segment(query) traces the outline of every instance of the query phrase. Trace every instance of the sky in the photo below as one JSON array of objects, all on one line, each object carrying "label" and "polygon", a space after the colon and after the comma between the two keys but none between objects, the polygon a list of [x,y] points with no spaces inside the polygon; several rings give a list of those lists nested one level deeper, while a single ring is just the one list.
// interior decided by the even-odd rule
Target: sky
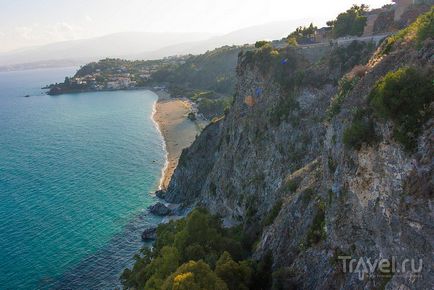
[{"label": "sky", "polygon": [[319,26],[324,25],[326,20],[334,19],[338,13],[346,10],[353,4],[367,4],[373,8],[381,7],[385,4],[390,4],[391,0],[287,0],[67,0],[0,0],[0,52],[8,51],[30,46],[41,45],[61,41],[89,38],[118,32],[133,31],[160,32],[207,32],[219,34],[228,33],[242,28],[277,21],[283,21],[307,18]]}]

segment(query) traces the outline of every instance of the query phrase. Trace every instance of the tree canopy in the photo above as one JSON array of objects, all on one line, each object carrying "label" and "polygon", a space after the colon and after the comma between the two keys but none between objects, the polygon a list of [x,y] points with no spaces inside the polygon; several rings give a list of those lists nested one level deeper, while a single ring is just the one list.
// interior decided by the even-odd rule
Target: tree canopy
[{"label": "tree canopy", "polygon": [[[223,227],[219,218],[209,214],[205,209],[194,209],[186,218],[159,225],[157,232],[157,237],[153,249],[143,248],[140,255],[135,256],[136,261],[132,269],[126,269],[120,278],[125,289],[143,289],[147,290],[156,289],[198,290],[205,289],[225,290],[252,289],[263,289],[263,285],[269,285],[272,273],[270,255],[265,262],[248,260],[249,249],[241,246],[241,242],[244,238],[240,227],[227,229]],[[259,277],[265,281],[258,281],[253,277]]]},{"label": "tree canopy", "polygon": [[349,9],[345,12],[339,14],[337,18],[334,20],[327,22],[328,26],[332,27],[333,36],[337,38],[345,36],[361,36],[363,33],[365,25],[366,27],[367,17],[363,15],[368,11],[368,6],[364,4],[360,5],[354,5]]}]

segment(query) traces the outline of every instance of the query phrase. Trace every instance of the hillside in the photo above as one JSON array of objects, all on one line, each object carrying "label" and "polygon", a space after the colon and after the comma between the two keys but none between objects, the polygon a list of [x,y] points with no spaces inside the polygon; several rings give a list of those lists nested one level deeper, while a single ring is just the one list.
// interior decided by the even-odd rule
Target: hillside
[{"label": "hillside", "polygon": [[[212,34],[200,33],[161,33],[139,32],[121,32],[94,38],[60,42],[34,47],[24,48],[10,52],[0,53],[0,69],[18,64],[26,64],[30,65],[35,62],[44,63],[67,60],[82,64],[100,59],[105,57],[114,58],[127,58],[128,55],[133,55],[145,52],[156,51],[165,47],[180,44],[185,42],[200,41],[206,40],[213,36]],[[170,55],[161,55],[157,58],[161,58]]]},{"label": "hillside", "polygon": [[232,97],[235,91],[236,79],[235,69],[237,64],[238,55],[242,49],[252,49],[247,45],[242,47],[236,46],[226,46],[212,50],[200,55],[190,57],[184,62],[175,66],[168,66],[157,71],[151,75],[153,81],[160,84],[165,84],[168,88],[170,93],[173,97],[180,96],[185,96],[195,101],[198,105],[199,111],[205,115],[208,119],[223,115],[224,109],[230,106],[232,102]]},{"label": "hillside", "polygon": [[226,45],[242,45],[253,42],[259,39],[275,39],[283,37],[287,31],[293,29],[306,21],[302,19],[296,20],[267,23],[237,30],[221,35],[213,33],[184,33],[122,32],[86,39],[58,42],[40,46],[31,47],[0,53],[0,71],[58,66],[65,64],[79,65],[105,58],[121,58],[131,60],[154,60],[177,55],[202,54],[209,50]]},{"label": "hillside", "polygon": [[243,49],[252,49],[247,45],[241,47],[237,46],[226,46],[212,50],[200,55],[190,55],[170,57],[158,60],[136,61],[109,58],[87,64],[81,67],[74,76],[65,78],[64,83],[48,85],[50,95],[56,95],[64,93],[69,93],[106,90],[133,89],[156,86],[167,88],[172,97],[186,97],[196,102],[200,113],[209,119],[223,115],[225,109],[231,105],[233,94],[235,90],[236,76],[235,70],[239,52]]},{"label": "hillside", "polygon": [[[319,58],[311,59],[308,49],[299,49],[289,46],[278,49],[266,43],[253,51],[243,51],[238,58],[235,98],[231,108],[224,117],[211,123],[188,149],[184,150],[167,191],[159,194],[168,202],[180,204],[185,207],[203,207],[222,218],[223,225],[207,217],[207,213],[193,211],[187,219],[161,226],[157,233],[156,249],[138,257],[134,268],[122,276],[126,288],[136,287],[174,289],[180,285],[206,285],[213,289],[429,289],[433,284],[433,215],[432,204],[433,108],[434,96],[433,79],[434,13],[432,9],[409,27],[388,38],[378,48],[372,43],[354,41],[347,46],[335,46]],[[413,272],[398,267],[398,273],[392,264],[403,265],[405,259],[413,259]],[[350,258],[357,265],[363,262],[362,266],[349,266]],[[376,264],[370,268],[365,264],[375,260]]]}]

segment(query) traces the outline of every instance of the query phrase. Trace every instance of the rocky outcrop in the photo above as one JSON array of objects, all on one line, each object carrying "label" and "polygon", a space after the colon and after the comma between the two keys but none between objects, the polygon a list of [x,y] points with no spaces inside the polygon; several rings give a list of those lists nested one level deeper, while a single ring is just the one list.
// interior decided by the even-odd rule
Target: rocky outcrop
[{"label": "rocky outcrop", "polygon": [[[307,84],[294,91],[293,104],[287,104],[287,93],[276,81],[275,77],[269,72],[262,71],[261,67],[249,61],[249,54],[241,55],[238,68],[238,79],[237,92],[233,106],[225,118],[209,125],[197,139],[190,148],[184,150],[177,168],[172,178],[165,197],[167,201],[175,203],[202,204],[225,217],[226,222],[230,224],[240,222],[250,209],[254,208],[257,216],[265,214],[274,204],[280,196],[274,194],[281,185],[286,176],[317,158],[321,151],[321,145],[325,131],[325,126],[323,122],[330,99],[336,92],[336,82],[343,73],[342,67],[353,67],[347,64],[355,57],[339,47],[321,66],[312,65],[299,52],[290,49],[281,53],[295,62],[283,62],[282,66],[294,66],[294,70],[285,68],[288,74],[307,73],[303,81]],[[352,45],[348,50],[352,51],[354,47],[360,50],[359,58],[373,51],[365,49],[366,44]]]},{"label": "rocky outcrop", "polygon": [[164,190],[158,190],[154,192],[156,193],[155,194],[158,198],[163,199],[165,198],[166,191]]},{"label": "rocky outcrop", "polygon": [[141,236],[142,240],[146,242],[151,241],[156,239],[157,235],[157,227],[151,227],[144,230]]},{"label": "rocky outcrop", "polygon": [[[209,125],[190,147],[183,152],[165,196],[167,201],[189,205],[201,205],[222,216],[227,225],[242,224],[246,232],[252,233],[251,238],[256,239],[254,257],[260,259],[270,251],[274,259],[273,267],[276,271],[284,269],[291,284],[303,289],[426,289],[433,285],[434,214],[432,201],[433,129],[432,118],[423,128],[416,152],[409,153],[392,138],[393,125],[381,119],[373,119],[378,142],[356,149],[345,146],[343,142],[344,131],[351,125],[355,110],[366,108],[367,98],[375,83],[388,72],[404,66],[433,65],[433,42],[426,41],[420,49],[404,44],[388,55],[376,54],[360,75],[360,79],[346,94],[334,115],[328,115],[328,108],[338,89],[337,81],[355,65],[362,63],[363,57],[355,52],[339,52],[339,58],[332,53],[318,63],[312,63],[301,55],[289,50],[272,53],[282,57],[281,66],[274,64],[263,55],[241,54],[237,71],[238,83],[233,107],[224,118]],[[384,273],[376,266],[372,271],[362,270],[350,273],[340,257],[345,257],[396,260],[399,264],[405,259],[424,259],[422,273]],[[267,226],[262,222],[278,201],[282,203],[279,213]],[[291,84],[283,83],[281,79],[291,79]],[[291,68],[282,67],[289,63]]]},{"label": "rocky outcrop", "polygon": [[172,214],[172,210],[162,203],[161,202],[157,202],[157,203],[148,207],[150,213],[151,213],[158,216],[167,216]]},{"label": "rocky outcrop", "polygon": [[[433,120],[427,123],[420,138],[417,152],[408,153],[392,137],[392,125],[382,120],[376,120],[375,129],[381,141],[377,144],[370,146],[365,145],[359,150],[349,149],[342,142],[344,129],[348,127],[355,108],[363,108],[366,104],[367,97],[375,82],[389,71],[405,66],[425,66],[433,63],[432,43],[426,42],[425,47],[418,50],[410,48],[399,50],[379,60],[373,59],[366,76],[361,79],[342,105],[341,112],[328,123],[324,137],[323,150],[320,156],[321,164],[315,171],[308,171],[295,194],[287,196],[281,211],[274,223],[263,231],[256,253],[259,258],[270,249],[275,259],[275,267],[290,267],[294,282],[306,289],[364,289],[384,288],[387,284],[387,289],[423,289],[433,284],[433,265],[429,261],[433,259],[434,229],[431,225],[434,221],[434,214],[432,201],[433,183]],[[343,272],[343,263],[339,256],[367,259],[381,259],[396,260],[398,269],[405,259],[412,259],[417,265],[422,258],[423,266],[421,274],[412,272],[381,274],[377,268],[373,271],[359,269],[354,273]],[[309,229],[315,226],[314,221],[320,204],[324,207],[324,237],[315,244],[306,246]],[[306,193],[306,179],[310,183],[308,187],[316,192],[304,205],[301,200]]]}]

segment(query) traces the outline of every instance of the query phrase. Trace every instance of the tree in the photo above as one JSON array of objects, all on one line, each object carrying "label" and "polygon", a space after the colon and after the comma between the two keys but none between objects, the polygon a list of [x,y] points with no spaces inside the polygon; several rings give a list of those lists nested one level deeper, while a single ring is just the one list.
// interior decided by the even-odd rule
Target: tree
[{"label": "tree", "polygon": [[345,12],[338,15],[337,19],[332,21],[328,21],[326,24],[333,28],[333,34],[335,38],[346,36],[360,36],[362,35],[367,21],[367,17],[363,15],[368,11],[368,5],[363,4],[359,6],[354,4],[350,9]]},{"label": "tree", "polygon": [[230,290],[241,290],[248,289],[248,285],[252,272],[248,265],[243,262],[238,263],[233,260],[229,253],[225,251],[220,257],[217,262],[215,272],[227,285]]},{"label": "tree", "polygon": [[[183,261],[203,259],[212,264],[216,261],[221,252],[223,238],[222,233],[219,229],[221,230],[220,221],[214,217],[210,215],[205,211],[196,209],[187,217],[186,224],[183,230],[177,233],[175,236],[174,244],[179,251],[182,252],[182,257]],[[193,247],[199,251],[194,251],[190,248]]]},{"label": "tree", "polygon": [[300,44],[307,43],[311,41],[313,41],[314,35],[315,37],[315,32],[317,29],[317,27],[313,25],[313,23],[306,27],[299,26],[301,27],[296,28],[296,30],[289,35],[288,35],[287,39],[292,43],[295,41]]},{"label": "tree", "polygon": [[160,256],[153,260],[148,265],[143,272],[143,275],[150,278],[146,280],[145,289],[158,289],[163,282],[165,278],[176,270],[179,264],[180,259],[179,254],[176,248],[172,247],[165,246],[161,250]]},{"label": "tree", "polygon": [[228,288],[225,282],[218,277],[204,261],[200,260],[198,262],[191,261],[180,266],[176,271],[176,272],[169,276],[164,282],[161,289],[166,290],[211,290],[227,290]]},{"label": "tree", "polygon": [[270,289],[272,285],[272,273],[273,257],[270,251],[265,254],[265,255],[254,267],[254,272],[252,278],[250,282],[249,289],[257,290]]},{"label": "tree", "polygon": [[270,43],[268,42],[270,41],[261,40],[263,41],[257,41],[255,44],[255,48],[260,48]]}]

